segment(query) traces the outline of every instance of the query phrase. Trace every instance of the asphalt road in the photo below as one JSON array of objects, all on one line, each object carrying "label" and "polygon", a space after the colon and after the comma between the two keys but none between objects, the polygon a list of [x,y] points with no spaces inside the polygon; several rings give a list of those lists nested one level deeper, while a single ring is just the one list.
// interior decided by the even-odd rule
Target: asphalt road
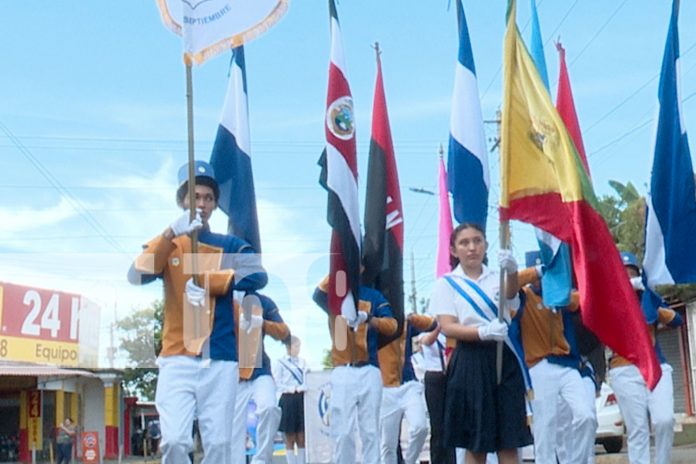
[{"label": "asphalt road", "polygon": [[[690,445],[686,445],[674,447],[672,451],[672,455],[671,464],[692,464],[696,463],[696,444],[692,444]],[[596,464],[629,464],[626,448],[622,449],[622,452],[613,454],[600,453],[599,446],[595,461]],[[654,452],[654,448],[650,451]],[[652,458],[654,461],[654,454]]]}]

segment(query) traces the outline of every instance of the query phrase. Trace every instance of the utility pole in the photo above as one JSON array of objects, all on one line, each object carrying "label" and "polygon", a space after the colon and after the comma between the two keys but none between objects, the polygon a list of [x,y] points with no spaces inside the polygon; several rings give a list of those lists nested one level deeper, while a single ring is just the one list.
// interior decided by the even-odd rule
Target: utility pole
[{"label": "utility pole", "polygon": [[412,292],[410,297],[412,304],[412,312],[417,314],[417,293],[416,289],[415,268],[415,262],[413,250],[411,250],[411,286]]},{"label": "utility pole", "polygon": [[488,139],[488,141],[493,143],[489,151],[492,153],[499,147],[501,138],[501,130],[502,114],[499,108],[496,112],[496,118],[492,120],[483,120],[484,124],[496,124],[496,136]]}]

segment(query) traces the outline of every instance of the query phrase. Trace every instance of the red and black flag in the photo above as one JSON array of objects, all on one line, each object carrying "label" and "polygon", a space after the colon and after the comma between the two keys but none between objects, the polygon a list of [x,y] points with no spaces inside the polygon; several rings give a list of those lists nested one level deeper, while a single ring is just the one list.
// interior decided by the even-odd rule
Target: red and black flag
[{"label": "red and black flag", "polygon": [[328,192],[327,220],[332,228],[329,283],[328,294],[328,308],[331,313],[343,315],[350,323],[357,317],[356,306],[359,299],[360,271],[360,229],[357,164],[353,102],[347,78],[339,23],[334,0],[329,0],[331,40],[331,53],[329,71],[329,78],[325,124],[326,146],[319,161],[321,168],[320,183]]},{"label": "red and black flag", "polygon": [[377,74],[373,106],[372,133],[370,147],[367,180],[366,203],[364,222],[365,226],[363,261],[365,268],[363,272],[363,283],[380,291],[391,304],[394,316],[400,324],[395,337],[400,336],[404,317],[403,261],[403,240],[404,234],[403,213],[398,175],[386,103],[379,50],[377,50]]}]

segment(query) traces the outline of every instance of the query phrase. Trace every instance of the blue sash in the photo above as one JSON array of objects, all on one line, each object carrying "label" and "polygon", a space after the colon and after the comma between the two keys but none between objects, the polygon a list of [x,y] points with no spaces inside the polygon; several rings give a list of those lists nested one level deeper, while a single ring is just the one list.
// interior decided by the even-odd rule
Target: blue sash
[{"label": "blue sash", "polygon": [[[301,370],[298,366],[295,366],[296,370],[293,369],[289,366],[281,359],[279,359],[280,364],[288,370],[298,383],[299,387],[303,385],[303,378],[304,376]],[[299,375],[296,373],[299,372]]]},{"label": "blue sash", "polygon": [[[532,388],[531,378],[525,360],[524,350],[521,342],[519,322],[514,319],[509,328],[508,335],[506,337],[505,342],[514,354],[520,367],[527,390],[531,392]],[[469,303],[476,313],[488,322],[492,322],[492,318],[483,311],[476,303],[471,295],[455,281],[452,275],[445,275],[444,277],[457,293]],[[482,298],[497,317],[497,308],[492,301],[476,283],[466,278],[462,278],[469,288]]]}]

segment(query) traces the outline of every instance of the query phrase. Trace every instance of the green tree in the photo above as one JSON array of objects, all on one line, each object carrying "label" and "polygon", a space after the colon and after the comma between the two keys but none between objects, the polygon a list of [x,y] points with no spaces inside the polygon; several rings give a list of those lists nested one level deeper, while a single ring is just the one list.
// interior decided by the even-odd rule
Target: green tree
[{"label": "green tree", "polygon": [[161,349],[162,324],[163,320],[163,300],[157,300],[149,307],[135,311],[127,317],[120,320],[115,324],[119,330],[120,342],[119,348],[128,355],[128,365],[124,373],[124,384],[127,390],[145,400],[153,400],[155,391],[158,371],[155,364],[156,359]]},{"label": "green tree", "polygon": [[603,196],[599,199],[599,212],[606,222],[614,240],[619,250],[633,252],[641,261],[644,253],[645,198],[641,196],[631,182],[624,184],[613,180],[608,183],[617,193]]},{"label": "green tree", "polygon": [[322,367],[325,369],[332,369],[334,366],[332,357],[330,349],[324,349],[323,352],[322,363]]}]

